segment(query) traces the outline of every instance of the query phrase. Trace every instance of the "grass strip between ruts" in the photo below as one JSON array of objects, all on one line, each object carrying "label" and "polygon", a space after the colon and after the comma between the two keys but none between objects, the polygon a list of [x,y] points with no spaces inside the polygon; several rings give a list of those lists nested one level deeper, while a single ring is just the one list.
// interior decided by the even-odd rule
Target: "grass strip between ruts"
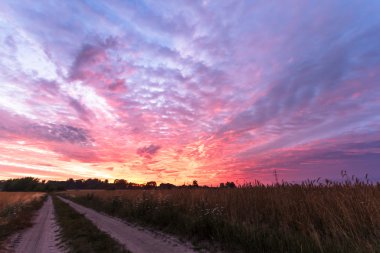
[{"label": "grass strip between ruts", "polygon": [[82,214],[78,213],[67,204],[55,197],[53,197],[53,201],[57,218],[57,221],[61,229],[61,236],[62,242],[66,244],[70,252],[82,253],[94,253],[98,252],[105,253],[109,252],[112,253],[118,253],[120,252],[125,253],[129,252],[119,243],[112,238],[106,233],[101,231],[90,221]]}]

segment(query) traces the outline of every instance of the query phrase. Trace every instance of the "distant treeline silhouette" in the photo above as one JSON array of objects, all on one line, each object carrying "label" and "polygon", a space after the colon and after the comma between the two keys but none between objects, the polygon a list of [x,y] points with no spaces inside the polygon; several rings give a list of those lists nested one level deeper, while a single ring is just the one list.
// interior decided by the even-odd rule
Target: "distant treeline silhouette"
[{"label": "distant treeline silhouette", "polygon": [[[11,179],[0,181],[0,190],[5,191],[48,191],[46,192],[55,191],[75,190],[86,189],[112,190],[135,189],[161,189],[186,188],[198,188],[196,187],[211,188],[208,186],[199,186],[197,181],[195,180],[189,185],[183,185],[179,186],[169,183],[162,183],[158,185],[155,181],[151,181],[141,184],[130,182],[124,179],[116,179],[112,183],[107,180],[103,180],[95,178],[91,179],[79,179],[75,180],[71,178],[65,181],[51,181],[53,180],[46,181],[31,177],[25,177],[23,178]],[[225,183],[220,183],[219,187],[224,188],[235,188],[236,186],[234,182],[227,182]]]}]

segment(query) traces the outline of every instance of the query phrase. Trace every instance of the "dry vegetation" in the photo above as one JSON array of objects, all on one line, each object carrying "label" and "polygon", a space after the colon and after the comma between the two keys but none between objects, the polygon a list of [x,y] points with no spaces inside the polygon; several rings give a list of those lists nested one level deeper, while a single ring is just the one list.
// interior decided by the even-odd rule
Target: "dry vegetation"
[{"label": "dry vegetation", "polygon": [[5,209],[8,207],[16,205],[20,205],[25,204],[33,200],[38,199],[44,195],[46,193],[28,192],[0,192],[0,213]]},{"label": "dry vegetation", "polygon": [[199,242],[205,240],[219,243],[224,250],[229,251],[256,252],[380,252],[380,185],[374,185],[358,182],[334,183],[328,182],[320,185],[315,182],[310,182],[299,185],[279,184],[272,186],[257,185],[244,188],[230,189],[203,189],[142,190],[108,191],[68,191],[66,194],[78,202],[98,210],[129,220],[156,227],[165,231],[181,235]]},{"label": "dry vegetation", "polygon": [[40,208],[43,202],[45,195],[44,193],[26,192],[0,192],[0,251],[1,249],[1,242],[13,233],[29,226],[32,224],[31,222],[34,212]]}]

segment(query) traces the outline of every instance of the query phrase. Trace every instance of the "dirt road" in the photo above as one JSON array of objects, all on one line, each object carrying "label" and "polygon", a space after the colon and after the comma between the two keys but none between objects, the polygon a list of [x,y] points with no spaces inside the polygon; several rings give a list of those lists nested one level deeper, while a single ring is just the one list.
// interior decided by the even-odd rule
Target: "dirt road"
[{"label": "dirt road", "polygon": [[85,215],[85,217],[92,221],[99,229],[107,233],[122,244],[129,250],[134,253],[190,253],[195,252],[190,245],[185,245],[174,238],[169,236],[165,236],[161,234],[155,234],[146,230],[132,226],[118,219],[100,213],[88,208],[84,207],[66,199],[60,198],[67,203],[77,211]]},{"label": "dirt road", "polygon": [[63,251],[56,246],[57,233],[57,227],[55,223],[54,214],[54,209],[51,197],[49,196],[47,200],[39,211],[34,221],[34,225],[30,228],[14,236],[9,243],[7,252],[24,253],[60,253]]}]

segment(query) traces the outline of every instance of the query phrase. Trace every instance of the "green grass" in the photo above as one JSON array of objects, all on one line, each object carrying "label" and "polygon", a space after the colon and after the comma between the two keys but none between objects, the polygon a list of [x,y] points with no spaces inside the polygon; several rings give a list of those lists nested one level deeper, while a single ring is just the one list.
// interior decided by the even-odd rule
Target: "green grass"
[{"label": "green grass", "polygon": [[68,205],[60,200],[56,197],[53,197],[53,201],[56,213],[58,225],[60,225],[61,231],[62,242],[69,247],[70,252],[81,253],[125,253],[129,252],[119,243],[113,239],[107,234],[101,231],[90,221],[81,214],[77,212]]},{"label": "green grass", "polygon": [[155,190],[99,191],[74,191],[68,193],[74,201],[84,205],[120,218],[157,228],[170,233],[177,234],[197,242],[207,241],[213,244],[220,244],[224,250],[234,252],[337,252],[358,252],[363,253],[380,252],[380,185],[374,185],[358,183],[335,183],[317,184],[307,183],[299,185],[279,184],[272,186],[258,185],[246,188],[230,189],[189,189]]},{"label": "green grass", "polygon": [[0,215],[0,250],[1,248],[1,243],[13,234],[17,232],[32,226],[33,224],[32,220],[36,212],[41,208],[43,204],[47,197],[42,197],[39,199],[33,200],[27,203],[17,203],[13,205],[7,207],[3,210],[1,210]]}]

